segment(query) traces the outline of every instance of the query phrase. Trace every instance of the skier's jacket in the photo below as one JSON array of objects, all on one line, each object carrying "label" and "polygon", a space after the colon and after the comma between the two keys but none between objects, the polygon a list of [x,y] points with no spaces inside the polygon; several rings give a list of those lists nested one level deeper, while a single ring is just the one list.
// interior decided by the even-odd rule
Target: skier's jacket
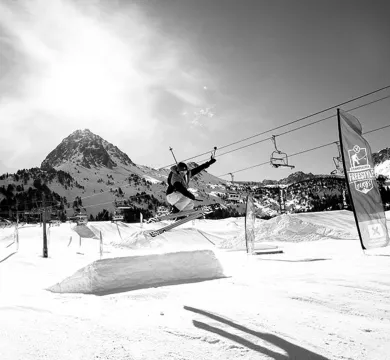
[{"label": "skier's jacket", "polygon": [[187,190],[188,188],[190,179],[197,174],[208,167],[216,161],[213,159],[197,167],[187,171],[184,175],[180,174],[177,169],[177,166],[175,165],[171,167],[171,171],[168,177],[168,187],[166,193],[168,195],[176,191],[193,200],[196,198],[191,192]]}]

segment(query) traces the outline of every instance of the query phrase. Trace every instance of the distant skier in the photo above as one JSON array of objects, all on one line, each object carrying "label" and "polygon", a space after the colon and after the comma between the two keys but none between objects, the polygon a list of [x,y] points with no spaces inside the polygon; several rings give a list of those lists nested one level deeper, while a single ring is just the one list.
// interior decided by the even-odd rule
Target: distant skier
[{"label": "distant skier", "polygon": [[167,202],[173,206],[175,211],[180,211],[191,210],[194,208],[194,204],[195,196],[188,190],[189,184],[190,179],[197,174],[211,165],[216,162],[216,159],[212,156],[209,161],[193,169],[189,170],[187,165],[183,162],[179,162],[178,164],[171,167],[171,171],[168,177],[168,187],[166,192],[166,196]]}]

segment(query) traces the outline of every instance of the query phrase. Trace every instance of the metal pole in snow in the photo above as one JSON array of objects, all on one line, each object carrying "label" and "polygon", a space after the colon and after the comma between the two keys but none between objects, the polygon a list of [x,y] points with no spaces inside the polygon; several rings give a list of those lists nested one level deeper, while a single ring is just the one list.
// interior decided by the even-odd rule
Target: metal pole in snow
[{"label": "metal pole in snow", "polygon": [[43,210],[41,214],[43,222],[43,257],[46,258],[48,257],[48,248],[47,244],[46,225],[46,206],[45,199],[45,195],[44,192],[42,197],[43,203]]},{"label": "metal pole in snow", "polygon": [[18,228],[18,224],[17,222],[15,229],[15,235],[16,251],[20,250],[19,249],[19,241]]},{"label": "metal pole in snow", "polygon": [[103,243],[102,234],[100,230],[100,258],[102,258],[103,254]]}]

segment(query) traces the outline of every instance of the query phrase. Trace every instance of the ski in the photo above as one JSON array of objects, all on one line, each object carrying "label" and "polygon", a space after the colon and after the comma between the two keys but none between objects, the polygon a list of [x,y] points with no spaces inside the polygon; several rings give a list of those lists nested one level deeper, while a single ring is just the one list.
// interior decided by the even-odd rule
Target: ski
[{"label": "ski", "polygon": [[202,209],[198,209],[200,210],[188,210],[175,213],[173,213],[161,216],[162,217],[158,217],[158,221],[173,219],[184,216],[188,216],[199,213],[203,213],[205,211]]},{"label": "ski", "polygon": [[[151,236],[151,237],[155,237],[163,233],[183,224],[201,217],[207,214],[212,212],[212,209],[202,209],[204,210],[199,210],[194,213],[194,212],[183,219],[175,221],[174,223],[166,226],[157,230],[153,230],[145,232],[145,234]],[[175,215],[179,214],[180,213],[176,213]]]},{"label": "ski", "polygon": [[200,207],[202,208],[189,210],[182,211],[175,213],[171,213],[166,215],[158,216],[152,218],[147,221],[147,223],[156,222],[178,218],[183,216],[187,216],[199,213],[204,213],[212,210],[211,206],[204,206]]}]

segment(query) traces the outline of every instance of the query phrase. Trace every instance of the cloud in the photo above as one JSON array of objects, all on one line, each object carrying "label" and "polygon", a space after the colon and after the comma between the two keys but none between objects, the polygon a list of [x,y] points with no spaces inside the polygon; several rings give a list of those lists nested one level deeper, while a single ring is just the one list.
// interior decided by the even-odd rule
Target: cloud
[{"label": "cloud", "polygon": [[[7,74],[0,72],[0,118],[7,123],[7,128],[0,136],[0,153],[12,150],[12,161],[22,161],[24,152],[33,146],[41,146],[45,156],[51,149],[44,142],[34,143],[36,135],[43,131],[50,137],[50,131],[63,134],[62,138],[78,128],[89,128],[103,137],[114,138],[119,142],[130,139],[141,144],[139,133],[143,133],[143,141],[154,136],[164,125],[163,121],[178,122],[182,121],[180,114],[188,107],[207,107],[204,84],[209,77],[188,45],[182,41],[159,31],[158,23],[145,15],[140,7],[129,5],[120,7],[117,2],[92,2],[49,0],[33,0],[29,1],[5,1],[0,4],[0,45]],[[171,113],[164,117],[161,108],[163,100],[169,98],[164,108],[172,104]],[[20,147],[15,147],[12,142],[16,137],[24,144]]]}]

